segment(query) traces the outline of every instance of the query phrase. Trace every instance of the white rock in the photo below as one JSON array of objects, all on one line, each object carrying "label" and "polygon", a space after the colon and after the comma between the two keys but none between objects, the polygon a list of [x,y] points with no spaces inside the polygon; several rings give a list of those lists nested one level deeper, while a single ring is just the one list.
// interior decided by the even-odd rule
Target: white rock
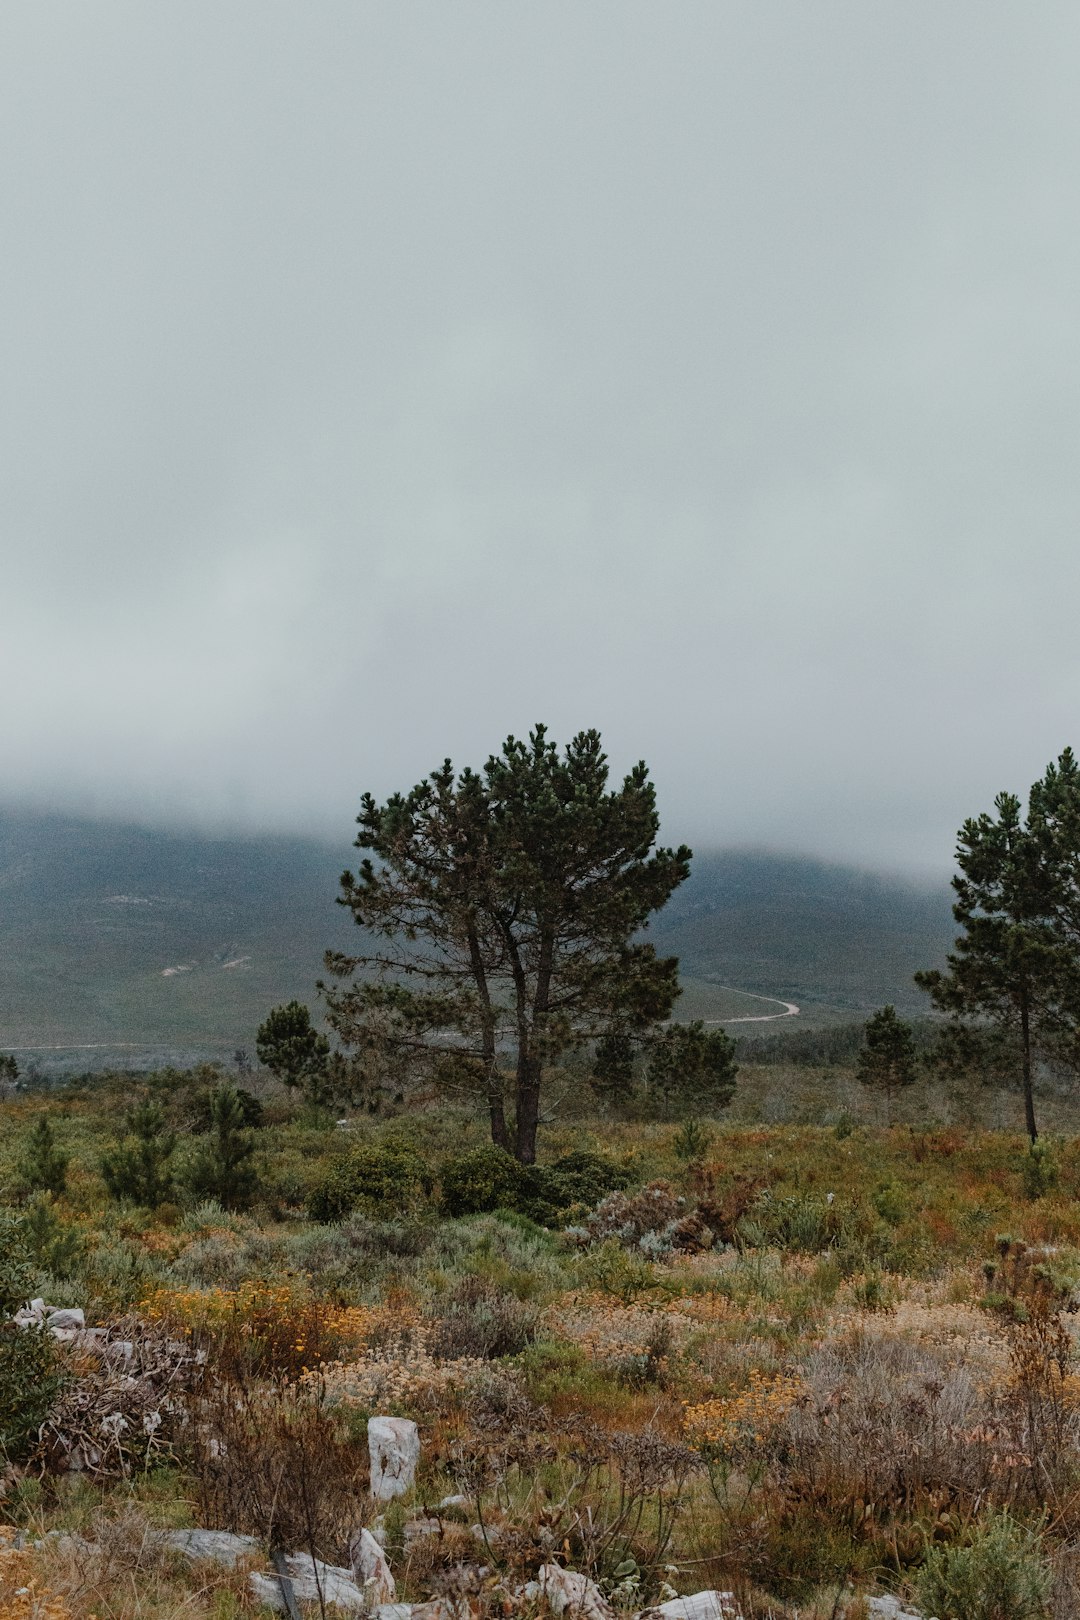
[{"label": "white rock", "polygon": [[353,1578],[366,1594],[370,1606],[394,1605],[396,1597],[396,1585],[382,1546],[366,1528],[361,1528],[350,1538],[349,1553]]},{"label": "white rock", "polygon": [[614,1612],[594,1582],[579,1572],[568,1570],[554,1564],[545,1564],[538,1569],[536,1586],[556,1614],[570,1613],[585,1620],[613,1620]]},{"label": "white rock", "polygon": [[466,1508],[469,1503],[469,1498],[464,1495],[459,1494],[445,1496],[437,1505],[439,1510],[450,1508]]},{"label": "white rock", "polygon": [[642,1620],[646,1617],[662,1616],[666,1620],[741,1620],[734,1595],[730,1592],[706,1590],[694,1594],[672,1599],[643,1612]]},{"label": "white rock", "polygon": [[[355,1582],[350,1571],[323,1563],[307,1554],[291,1554],[284,1560],[298,1603],[318,1603],[321,1591],[323,1603],[332,1604],[349,1613],[361,1614],[369,1607],[365,1594]],[[249,1578],[250,1587],[259,1602],[286,1613],[286,1604],[278,1576],[255,1571]]]},{"label": "white rock", "polygon": [[412,1620],[414,1606],[404,1603],[385,1603],[378,1606],[374,1612],[374,1620]]},{"label": "white rock", "polygon": [[919,1612],[905,1608],[893,1594],[886,1594],[869,1598],[867,1602],[868,1611],[873,1620],[924,1620]]},{"label": "white rock", "polygon": [[255,1537],[227,1532],[201,1529],[182,1529],[158,1532],[153,1538],[160,1544],[167,1546],[184,1555],[193,1562],[211,1561],[232,1569],[240,1559],[259,1553],[259,1544]]},{"label": "white rock", "polygon": [[379,1502],[385,1502],[406,1493],[413,1485],[420,1452],[419,1434],[415,1423],[406,1419],[378,1416],[368,1420],[368,1431],[372,1496]]},{"label": "white rock", "polygon": [[85,1329],[85,1316],[82,1308],[46,1308],[46,1319],[48,1327],[54,1332]]}]

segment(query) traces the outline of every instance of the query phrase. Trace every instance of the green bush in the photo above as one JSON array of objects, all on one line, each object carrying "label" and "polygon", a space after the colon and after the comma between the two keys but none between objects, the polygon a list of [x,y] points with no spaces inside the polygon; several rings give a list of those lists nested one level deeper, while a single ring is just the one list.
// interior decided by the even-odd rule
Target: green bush
[{"label": "green bush", "polygon": [[1058,1167],[1052,1149],[1044,1140],[1039,1139],[1030,1144],[1025,1156],[1022,1171],[1022,1178],[1025,1195],[1034,1202],[1054,1190],[1058,1181]]},{"label": "green bush", "polygon": [[909,1214],[908,1204],[903,1188],[893,1179],[887,1179],[878,1185],[873,1194],[872,1201],[877,1214],[891,1226],[898,1226]]},{"label": "green bush", "polygon": [[[22,1236],[31,1257],[38,1269],[61,1281],[70,1280],[77,1272],[83,1259],[85,1246],[83,1238],[77,1226],[68,1226],[57,1217],[49,1194],[40,1193],[27,1205],[21,1223]],[[0,1245],[4,1240],[0,1234]]]},{"label": "green bush", "polygon": [[29,1246],[22,1221],[11,1210],[0,1210],[0,1317],[9,1318],[29,1299],[33,1278],[33,1271]]},{"label": "green bush", "polygon": [[453,1217],[491,1212],[500,1208],[520,1210],[520,1202],[526,1191],[526,1180],[522,1166],[506,1151],[494,1145],[485,1145],[446,1161],[441,1170],[441,1200],[444,1213]]},{"label": "green bush", "polygon": [[167,1130],[164,1110],[155,1100],[145,1099],[130,1112],[125,1123],[127,1136],[102,1157],[100,1169],[108,1192],[115,1199],[153,1209],[170,1200],[174,1191],[171,1162],[175,1147],[175,1136]]},{"label": "green bush", "polygon": [[970,1529],[961,1544],[930,1550],[917,1580],[918,1601],[924,1612],[954,1620],[1043,1620],[1049,1613],[1051,1577],[1041,1552],[1040,1536],[1011,1517],[1007,1511],[992,1511]]},{"label": "green bush", "polygon": [[429,1184],[426,1166],[418,1151],[407,1142],[391,1140],[384,1142],[361,1142],[336,1164],[308,1198],[308,1212],[312,1219],[324,1223],[341,1221],[355,1211],[374,1216],[402,1213],[413,1207],[424,1196]]},{"label": "green bush", "polygon": [[222,1085],[210,1093],[211,1132],[208,1139],[188,1166],[184,1180],[190,1195],[196,1202],[214,1198],[225,1208],[242,1208],[250,1202],[258,1186],[258,1174],[252,1161],[254,1146],[245,1124],[244,1106],[240,1093],[233,1087]]},{"label": "green bush", "polygon": [[572,1211],[581,1212],[592,1208],[611,1192],[625,1189],[630,1179],[626,1171],[601,1155],[582,1149],[565,1154],[549,1166],[534,1165],[521,1168],[520,1182],[514,1207],[521,1213],[542,1224],[550,1226],[565,1224],[565,1217]]},{"label": "green bush", "polygon": [[[233,1090],[238,1102],[242,1127],[246,1129],[259,1129],[266,1123],[264,1106],[260,1099],[244,1087],[234,1087]],[[204,1087],[195,1094],[192,1105],[192,1128],[196,1133],[204,1134],[213,1129],[212,1100],[218,1088]]]},{"label": "green bush", "polygon": [[0,1458],[16,1463],[23,1458],[60,1389],[61,1382],[55,1341],[47,1330],[33,1327],[19,1328],[8,1322],[0,1326]]},{"label": "green bush", "polygon": [[703,1158],[711,1145],[712,1134],[709,1128],[698,1119],[692,1117],[687,1119],[675,1134],[672,1145],[677,1158],[686,1163]]},{"label": "green bush", "polygon": [[41,1113],[28,1134],[26,1149],[20,1166],[25,1182],[31,1191],[43,1191],[58,1195],[65,1191],[70,1156],[57,1148],[51,1124],[47,1114]]}]

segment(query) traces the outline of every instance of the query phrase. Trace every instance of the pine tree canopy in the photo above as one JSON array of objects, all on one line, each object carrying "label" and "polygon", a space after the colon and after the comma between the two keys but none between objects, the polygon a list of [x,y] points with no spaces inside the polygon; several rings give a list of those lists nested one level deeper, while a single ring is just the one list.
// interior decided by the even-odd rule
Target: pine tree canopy
[{"label": "pine tree canopy", "polygon": [[994,812],[966,820],[957,838],[954,917],[964,930],[947,960],[947,971],[920,972],[915,979],[957,1026],[994,1025],[1013,1045],[1017,1073],[1023,1090],[1027,1125],[1032,1141],[1037,1136],[1033,1089],[1034,1064],[1039,1054],[1074,1068],[1080,1067],[1080,767],[1068,748],[1030,790],[1026,817],[1019,797],[1005,791],[995,798]]},{"label": "pine tree canopy", "polygon": [[[563,1054],[611,1034],[642,1035],[668,1016],[678,993],[676,958],[662,958],[637,936],[689,872],[690,850],[654,847],[659,827],[654,787],[642,762],[614,790],[608,787],[608,763],[597,731],[582,731],[561,752],[539,725],[524,742],[511,737],[480,771],[456,771],[449,760],[410,791],[378,804],[370,794],[363,797],[356,846],[367,853],[357,872],[343,874],[341,898],[378,947],[356,957],[329,952],[326,965],[338,984],[323,987],[331,1023],[344,1043],[385,1076],[423,1072],[470,1087],[485,1097],[493,1140],[527,1162],[534,1160],[544,1071]],[[504,1103],[503,1063],[512,1065],[515,1130],[512,1138]]]}]

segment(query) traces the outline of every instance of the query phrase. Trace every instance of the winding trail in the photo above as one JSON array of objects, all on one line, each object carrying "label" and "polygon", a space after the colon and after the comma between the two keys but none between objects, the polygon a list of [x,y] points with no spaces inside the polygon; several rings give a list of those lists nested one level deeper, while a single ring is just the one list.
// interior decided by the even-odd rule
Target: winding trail
[{"label": "winding trail", "polygon": [[714,1018],[703,1020],[707,1024],[724,1025],[749,1022],[767,1022],[799,1015],[800,1009],[798,1005],[785,1002],[779,998],[742,991],[726,986],[715,986],[715,988],[728,990],[735,994],[776,1004],[782,1007],[784,1011],[777,1013],[762,1015],[745,1015],[723,1019]]},{"label": "winding trail", "polygon": [[148,1043],[142,1043],[118,1041],[114,1042],[71,1044],[66,1043],[22,1046],[7,1046],[0,1048],[0,1050],[15,1052],[112,1050],[127,1049],[138,1050]]}]

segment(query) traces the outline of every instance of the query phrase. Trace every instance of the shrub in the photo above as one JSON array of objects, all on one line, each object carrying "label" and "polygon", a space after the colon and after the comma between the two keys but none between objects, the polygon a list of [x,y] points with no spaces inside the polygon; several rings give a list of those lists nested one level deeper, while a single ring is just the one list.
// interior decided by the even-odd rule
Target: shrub
[{"label": "shrub", "polygon": [[1,1210],[0,1215],[0,1317],[8,1318],[23,1305],[29,1297],[32,1283],[32,1271],[31,1258],[23,1224],[11,1210]]},{"label": "shrub", "polygon": [[624,1170],[601,1155],[582,1149],[565,1154],[549,1166],[522,1166],[515,1206],[518,1211],[543,1224],[562,1225],[570,1211],[592,1208],[608,1193],[625,1187],[630,1178]]},{"label": "shrub", "polygon": [[55,1342],[47,1330],[33,1327],[19,1328],[10,1322],[0,1326],[0,1457],[16,1462],[24,1457],[59,1391],[61,1383]]},{"label": "shrub", "polygon": [[[233,1087],[239,1105],[242,1125],[245,1129],[261,1129],[266,1121],[265,1109],[262,1101],[249,1090],[243,1087]],[[204,1087],[195,1094],[193,1105],[192,1129],[199,1134],[205,1134],[213,1128],[212,1109],[212,1099],[218,1087]]]},{"label": "shrub", "polygon": [[201,1524],[227,1524],[235,1531],[255,1535],[268,1545],[305,1549],[336,1564],[347,1560],[349,1539],[367,1483],[366,1444],[340,1423],[328,1404],[323,1386],[316,1380],[266,1382],[222,1376],[211,1357],[199,1387],[189,1397],[191,1467]]},{"label": "shrub", "polygon": [[43,1191],[58,1195],[65,1190],[70,1156],[57,1149],[52,1127],[47,1114],[41,1113],[30,1131],[21,1166],[22,1174],[26,1183],[32,1191]]},{"label": "shrub", "polygon": [[525,1186],[523,1168],[508,1152],[494,1145],[486,1145],[469,1151],[444,1163],[441,1172],[441,1201],[445,1213],[453,1217],[491,1212],[500,1208],[517,1210]]},{"label": "shrub", "polygon": [[235,1088],[223,1084],[210,1094],[211,1130],[210,1140],[200,1151],[188,1168],[186,1179],[189,1192],[198,1200],[215,1199],[226,1208],[243,1206],[250,1202],[257,1185],[257,1173],[251,1160],[255,1146],[244,1126],[243,1104]]},{"label": "shrub", "polygon": [[587,1243],[603,1244],[612,1240],[627,1248],[636,1248],[650,1259],[658,1259],[675,1250],[694,1252],[708,1247],[711,1242],[711,1233],[697,1213],[688,1211],[685,1199],[677,1195],[668,1183],[658,1180],[635,1194],[615,1191],[609,1194],[586,1219],[580,1234]]},{"label": "shrub", "polygon": [[418,1201],[429,1184],[426,1167],[418,1152],[406,1142],[392,1140],[382,1143],[362,1142],[334,1166],[309,1197],[308,1208],[311,1219],[325,1223],[343,1220],[355,1211],[374,1216],[405,1212]]},{"label": "shrub", "polygon": [[436,1325],[431,1345],[434,1354],[446,1359],[473,1358],[492,1359],[519,1353],[535,1340],[539,1319],[538,1308],[504,1292],[482,1276],[468,1276],[461,1281],[451,1295]]},{"label": "shrub", "polygon": [[1043,1139],[1038,1139],[1029,1146],[1025,1156],[1022,1171],[1024,1193],[1033,1202],[1054,1190],[1058,1181],[1058,1169],[1055,1157],[1049,1145]]},{"label": "shrub", "polygon": [[925,1613],[946,1616],[951,1620],[1041,1620],[1048,1615],[1051,1575],[1042,1557],[1039,1535],[1012,1518],[1007,1511],[991,1511],[972,1527],[959,1545],[931,1549],[917,1579],[918,1600]]},{"label": "shrub", "polygon": [[175,1136],[167,1131],[164,1111],[157,1102],[146,1098],[129,1114],[126,1124],[129,1140],[120,1142],[101,1160],[101,1173],[110,1196],[119,1201],[128,1201],[153,1210],[169,1200],[174,1189],[170,1165],[175,1146]]}]

